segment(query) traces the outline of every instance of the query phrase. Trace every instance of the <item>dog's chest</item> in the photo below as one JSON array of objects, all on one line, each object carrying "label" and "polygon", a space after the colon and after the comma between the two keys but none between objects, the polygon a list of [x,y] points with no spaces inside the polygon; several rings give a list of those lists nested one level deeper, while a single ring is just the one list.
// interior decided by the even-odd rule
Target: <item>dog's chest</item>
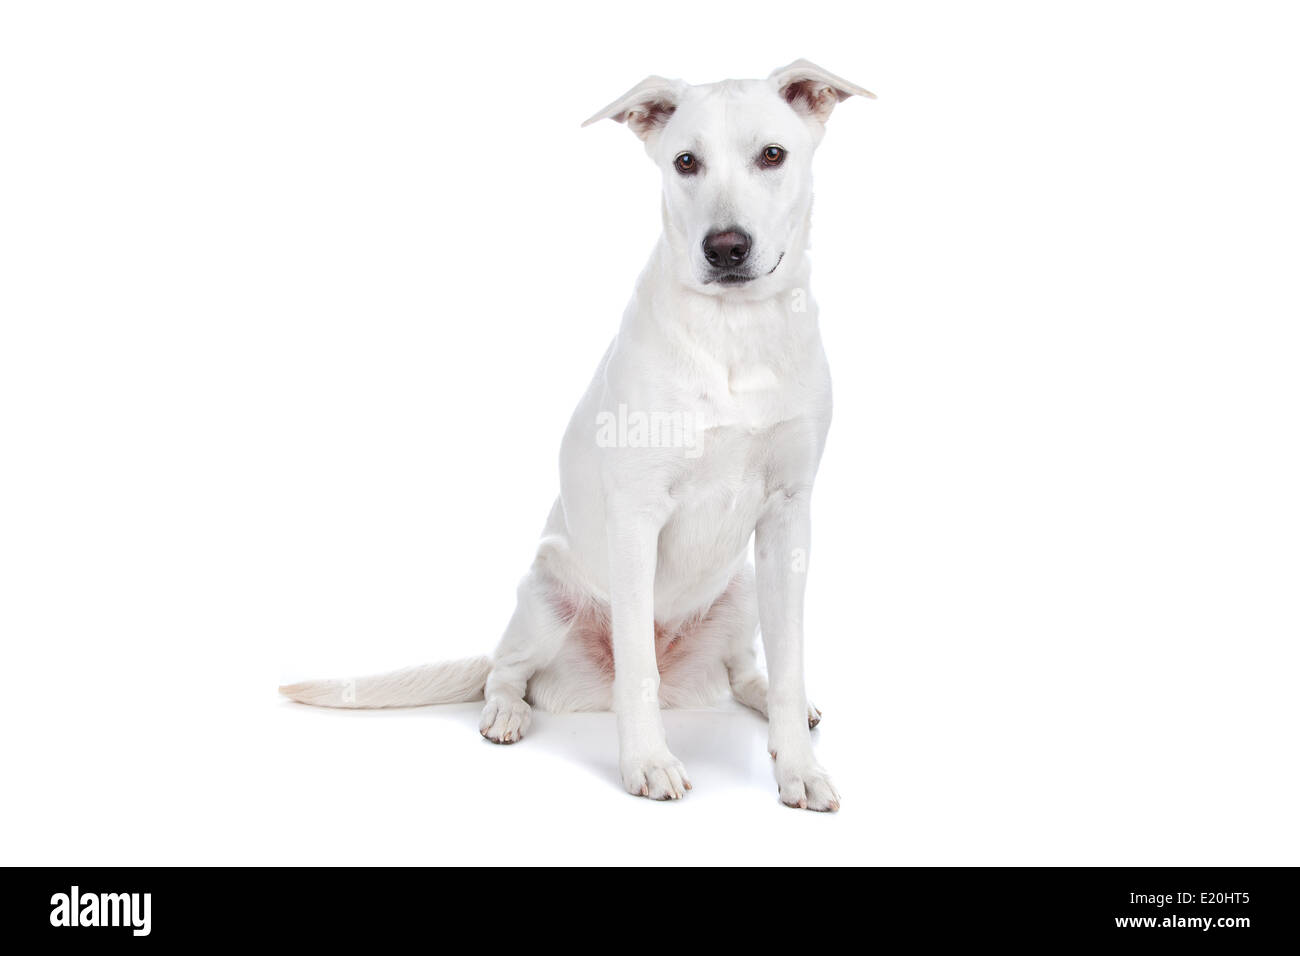
[{"label": "dog's chest", "polygon": [[[785,420],[801,415],[806,396],[797,376],[783,357],[761,354],[730,356],[700,364],[692,383],[692,414],[700,434],[739,429],[741,439],[749,435],[752,444],[761,444],[764,432]],[[718,454],[724,457],[748,455],[751,449],[740,447],[744,440],[730,440],[716,443]]]},{"label": "dog's chest", "polygon": [[677,518],[696,545],[719,539],[727,549],[737,539],[747,540],[768,497],[778,490],[788,475],[784,462],[791,433],[815,428],[817,391],[809,388],[809,374],[796,374],[787,357],[749,354],[711,363],[697,381],[691,416],[694,423],[694,441],[671,492],[676,505]]},{"label": "dog's chest", "polygon": [[679,593],[686,604],[696,588],[717,586],[719,575],[732,574],[768,504],[792,482],[809,479],[829,416],[829,382],[815,326],[774,306],[738,311],[734,322],[724,315],[705,316],[678,339],[677,361],[667,364],[674,384],[672,405],[685,411],[691,438],[684,455],[676,461],[668,491],[673,505],[660,535],[657,586],[665,597]]},{"label": "dog's chest", "polygon": [[810,399],[808,387],[821,373],[824,364],[813,316],[806,313],[794,314],[776,300],[730,309],[714,303],[699,304],[676,329],[679,396],[691,407],[700,430],[738,428],[756,434],[804,413]]},{"label": "dog's chest", "polygon": [[[659,572],[662,584],[671,590],[675,578],[685,587],[732,565],[747,547],[756,524],[774,490],[779,473],[777,425],[762,426],[747,424],[718,424],[699,432],[695,454],[682,469],[669,490],[675,507],[660,536]],[[735,415],[749,423],[769,413],[744,403],[734,410]]]}]

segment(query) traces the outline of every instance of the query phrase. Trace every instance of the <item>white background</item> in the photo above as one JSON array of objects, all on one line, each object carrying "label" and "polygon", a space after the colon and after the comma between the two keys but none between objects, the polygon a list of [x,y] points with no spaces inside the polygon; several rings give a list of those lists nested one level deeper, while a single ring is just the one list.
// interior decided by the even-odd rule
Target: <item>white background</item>
[{"label": "white background", "polygon": [[[48,864],[303,863],[1299,864],[1297,741],[1300,335],[1296,18],[1280,3],[877,4],[858,2],[633,5],[305,3],[6,4],[0,18],[0,593],[3,862]],[[311,710],[277,698],[276,683],[487,652],[500,634],[555,490],[558,438],[617,322],[658,228],[657,174],[626,129],[577,124],[649,72],[697,81],[759,75],[802,55],[876,91],[838,107],[818,159],[814,283],[836,384],[836,420],[818,484],[808,613],[810,694],[827,714],[816,745],[845,797],[837,816],[793,812],[778,805],[760,719],[737,709],[669,714],[670,741],[696,783],[685,801],[664,806],[626,796],[618,787],[612,715],[539,716],[527,742],[499,749],[478,738],[475,705],[369,715]]]}]

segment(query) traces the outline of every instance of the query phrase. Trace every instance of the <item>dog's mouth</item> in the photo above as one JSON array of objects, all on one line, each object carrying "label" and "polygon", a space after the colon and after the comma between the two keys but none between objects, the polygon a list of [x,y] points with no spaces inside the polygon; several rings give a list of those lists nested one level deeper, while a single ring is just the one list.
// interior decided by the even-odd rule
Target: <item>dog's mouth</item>
[{"label": "dog's mouth", "polygon": [[[711,282],[715,282],[726,285],[741,285],[761,277],[750,275],[733,272],[727,272],[709,279],[706,283]],[[781,263],[784,257],[784,251],[778,257],[776,264],[763,275],[768,276],[774,273]]]}]

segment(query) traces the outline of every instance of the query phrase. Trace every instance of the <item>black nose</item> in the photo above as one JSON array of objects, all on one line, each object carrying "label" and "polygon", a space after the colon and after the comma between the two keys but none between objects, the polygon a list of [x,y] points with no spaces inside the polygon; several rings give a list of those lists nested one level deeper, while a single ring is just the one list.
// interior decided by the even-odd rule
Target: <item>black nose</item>
[{"label": "black nose", "polygon": [[705,259],[713,266],[721,268],[738,266],[744,262],[749,253],[751,241],[747,234],[738,229],[710,234],[703,242]]}]

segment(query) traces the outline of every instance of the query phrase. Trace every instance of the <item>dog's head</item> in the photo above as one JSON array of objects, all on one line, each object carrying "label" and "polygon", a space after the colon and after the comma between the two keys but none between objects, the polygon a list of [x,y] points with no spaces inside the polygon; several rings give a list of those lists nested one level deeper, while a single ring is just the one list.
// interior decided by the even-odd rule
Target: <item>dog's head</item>
[{"label": "dog's head", "polygon": [[874,98],[873,94],[802,59],[773,72],[766,80],[731,80],[701,86],[650,76],[583,124],[609,118],[625,124],[640,138],[663,173],[665,229],[682,278],[701,291],[717,294],[770,291],[781,283],[781,266],[799,255],[811,204],[811,159],[834,105],[854,94]]}]

